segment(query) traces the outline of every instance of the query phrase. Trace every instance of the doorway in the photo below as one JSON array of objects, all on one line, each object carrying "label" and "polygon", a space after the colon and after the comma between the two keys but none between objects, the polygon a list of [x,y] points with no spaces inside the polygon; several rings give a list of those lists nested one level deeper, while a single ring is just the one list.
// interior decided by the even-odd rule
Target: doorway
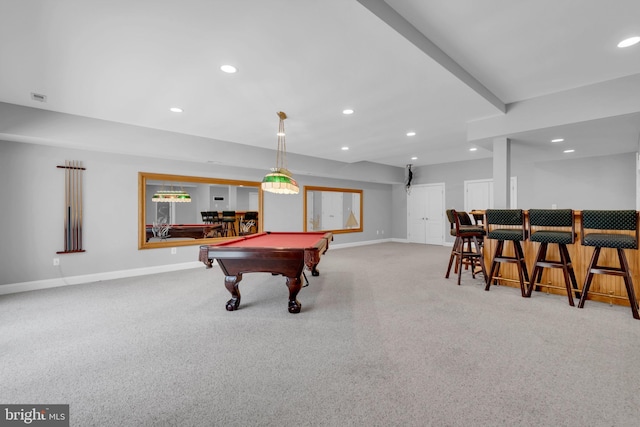
[{"label": "doorway", "polygon": [[412,187],[407,199],[407,241],[414,243],[443,245],[444,241],[444,217],[445,187],[444,183],[438,183],[436,184],[417,185]]}]

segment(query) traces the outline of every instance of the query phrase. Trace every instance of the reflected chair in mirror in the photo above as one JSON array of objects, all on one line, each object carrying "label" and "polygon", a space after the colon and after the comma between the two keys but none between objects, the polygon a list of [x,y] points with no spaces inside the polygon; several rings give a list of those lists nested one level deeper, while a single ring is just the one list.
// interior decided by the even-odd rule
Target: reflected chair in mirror
[{"label": "reflected chair in mirror", "polygon": [[[572,209],[529,209],[528,228],[530,233],[529,240],[540,244],[536,257],[530,283],[527,289],[527,297],[531,296],[534,286],[538,291],[541,286],[548,286],[540,284],[544,268],[562,268],[569,306],[574,306],[573,291],[579,299],[580,294],[567,245],[575,243],[575,228]],[[550,260],[547,254],[548,244],[558,244],[559,260]]]},{"label": "reflected chair in mirror", "polygon": [[219,215],[218,211],[208,211],[207,213],[211,224],[215,226],[208,234],[207,237],[222,237],[223,232],[221,218]]},{"label": "reflected chair in mirror", "polygon": [[258,224],[258,211],[247,211],[243,216],[240,221],[239,228],[240,226],[240,235],[246,235],[253,234],[257,232]]},{"label": "reflected chair in mirror", "polygon": [[451,228],[450,233],[456,237],[452,250],[447,271],[445,278],[449,277],[450,272],[454,259],[456,263],[455,271],[458,275],[457,285],[461,285],[461,277],[463,265],[470,266],[472,277],[475,278],[476,272],[476,267],[479,267],[486,282],[487,276],[483,256],[482,243],[485,233],[484,228],[472,224],[470,216],[465,212],[458,212],[452,209],[446,211],[447,217],[451,224]]},{"label": "reflected chair in mirror", "polygon": [[[633,285],[632,276],[624,250],[629,249],[637,250],[639,238],[638,219],[638,212],[631,210],[583,210],[580,230],[582,246],[591,246],[595,248],[588,268],[578,307],[583,308],[588,295],[594,274],[611,275],[623,277],[633,317],[636,319],[640,319],[635,291]],[[598,263],[602,248],[616,249],[619,267],[598,265]],[[634,234],[628,234],[630,230]]]},{"label": "reflected chair in mirror", "polygon": [[207,211],[202,211],[201,214],[203,223],[211,224],[215,222],[217,219],[218,214],[217,212]]},{"label": "reflected chair in mirror", "polygon": [[[518,280],[523,298],[527,296],[527,290],[526,285],[529,281],[528,273],[521,242],[525,241],[527,236],[524,219],[524,215],[522,209],[488,209],[485,214],[486,220],[486,224],[487,238],[496,240],[496,246],[493,257],[490,271],[485,290],[489,291],[492,282],[498,277],[501,263],[512,263],[516,264],[518,275]],[[513,255],[504,255],[504,246],[506,241],[511,241],[513,246]]]},{"label": "reflected chair in mirror", "polygon": [[222,211],[222,216],[221,220],[223,227],[224,233],[226,237],[231,236],[237,236],[236,225],[236,211]]}]

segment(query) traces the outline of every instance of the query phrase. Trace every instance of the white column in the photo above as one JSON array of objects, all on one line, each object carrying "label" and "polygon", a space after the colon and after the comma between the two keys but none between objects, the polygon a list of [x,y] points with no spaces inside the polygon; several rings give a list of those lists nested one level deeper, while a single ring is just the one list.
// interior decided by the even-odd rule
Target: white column
[{"label": "white column", "polygon": [[508,209],[510,205],[510,140],[507,138],[495,138],[493,142],[493,176],[494,186],[493,190],[494,194],[494,208],[499,209]]}]

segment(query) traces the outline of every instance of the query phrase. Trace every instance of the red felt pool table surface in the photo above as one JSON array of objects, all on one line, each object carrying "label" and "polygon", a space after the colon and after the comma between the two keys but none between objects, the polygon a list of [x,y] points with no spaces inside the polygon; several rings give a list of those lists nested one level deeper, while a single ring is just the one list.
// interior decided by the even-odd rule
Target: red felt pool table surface
[{"label": "red felt pool table surface", "polygon": [[267,232],[251,235],[246,237],[224,242],[210,246],[242,247],[271,248],[282,248],[301,249],[312,248],[316,246],[320,240],[327,237],[325,232]]}]

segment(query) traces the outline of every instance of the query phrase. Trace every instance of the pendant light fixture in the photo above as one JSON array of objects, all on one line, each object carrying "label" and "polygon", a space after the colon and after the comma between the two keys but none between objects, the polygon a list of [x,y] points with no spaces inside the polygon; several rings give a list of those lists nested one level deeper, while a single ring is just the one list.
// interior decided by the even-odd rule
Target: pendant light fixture
[{"label": "pendant light fixture", "polygon": [[152,198],[152,202],[159,202],[182,203],[186,203],[191,202],[190,194],[183,190],[173,190],[173,188],[170,190],[160,190],[155,192]]},{"label": "pendant light fixture", "polygon": [[263,179],[261,186],[264,191],[280,194],[299,194],[299,189],[298,184],[293,178],[290,171],[286,167],[286,149],[284,121],[288,116],[283,112],[278,112],[279,122],[277,137],[278,144],[277,151],[276,167],[271,169],[272,172],[266,175]]}]

